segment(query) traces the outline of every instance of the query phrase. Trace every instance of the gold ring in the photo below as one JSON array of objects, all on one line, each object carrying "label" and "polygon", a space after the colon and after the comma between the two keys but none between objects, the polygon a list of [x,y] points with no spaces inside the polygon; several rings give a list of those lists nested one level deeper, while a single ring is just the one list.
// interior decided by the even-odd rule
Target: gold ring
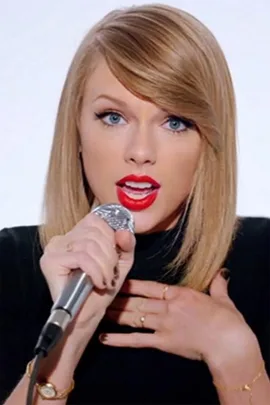
[{"label": "gold ring", "polygon": [[165,285],[162,292],[162,296],[161,299],[164,300],[166,299],[166,292],[168,291],[169,287],[168,285]]},{"label": "gold ring", "polygon": [[140,317],[141,327],[144,328],[144,324],[146,316],[145,315]]}]

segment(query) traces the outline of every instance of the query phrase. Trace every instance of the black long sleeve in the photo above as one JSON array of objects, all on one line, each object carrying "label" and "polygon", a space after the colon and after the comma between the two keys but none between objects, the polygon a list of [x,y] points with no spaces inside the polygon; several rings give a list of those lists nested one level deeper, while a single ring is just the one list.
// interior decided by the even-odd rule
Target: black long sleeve
[{"label": "black long sleeve", "polygon": [[[102,332],[131,332],[132,328],[111,323],[103,319],[87,347],[76,370],[75,376],[76,386],[68,400],[68,404],[78,405],[85,404],[109,403],[158,404],[218,404],[218,398],[207,365],[202,362],[194,361],[152,349],[117,348],[101,345],[98,340],[98,334]],[[41,329],[48,316],[52,303],[47,285],[40,269],[39,260],[42,254],[36,225],[5,229],[0,232],[0,404],[4,401],[8,395],[15,387],[25,370],[26,364],[33,355],[33,349]],[[229,294],[248,324],[257,336],[266,365],[267,371],[270,377],[270,220],[265,218],[243,218],[235,240],[224,265],[230,269]],[[162,281],[172,285],[178,281],[176,277],[165,277],[163,267],[173,258],[181,243],[181,236],[171,251],[167,245],[173,236],[173,232],[164,231],[159,233],[144,235],[137,235],[137,241],[134,264],[128,276],[130,278]]]}]

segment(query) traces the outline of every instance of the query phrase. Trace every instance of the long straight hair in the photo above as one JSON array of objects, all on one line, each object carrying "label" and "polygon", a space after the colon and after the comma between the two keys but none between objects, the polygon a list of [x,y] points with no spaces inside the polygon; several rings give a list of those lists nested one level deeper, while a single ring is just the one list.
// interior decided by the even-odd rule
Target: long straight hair
[{"label": "long straight hair", "polygon": [[230,74],[224,54],[212,33],[200,22],[188,13],[173,7],[157,4],[151,4],[113,10],[90,29],[77,50],[68,72],[60,99],[45,189],[42,225],[39,228],[41,244],[45,246],[53,236],[65,234],[90,211],[93,201],[93,194],[90,188],[85,188],[85,177],[79,155],[79,134],[78,125],[86,82],[101,57],[105,59],[114,76],[134,95],[151,102],[173,114],[184,116],[195,122],[202,139],[202,151],[183,216],[187,213],[183,243],[179,252],[168,268],[171,272],[177,270],[181,264],[184,269],[184,275],[180,283],[200,291],[207,289],[214,276],[223,264],[232,243],[237,226],[236,205],[236,120],[234,91]]}]

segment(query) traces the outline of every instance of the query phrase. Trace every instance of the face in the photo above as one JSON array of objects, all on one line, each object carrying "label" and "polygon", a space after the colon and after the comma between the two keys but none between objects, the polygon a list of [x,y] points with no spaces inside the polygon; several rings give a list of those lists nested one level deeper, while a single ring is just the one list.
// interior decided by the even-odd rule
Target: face
[{"label": "face", "polygon": [[169,229],[175,225],[181,214],[181,205],[189,194],[193,178],[199,159],[201,148],[201,139],[193,124],[180,117],[171,115],[169,111],[164,111],[154,104],[138,98],[128,91],[113,75],[104,60],[101,60],[87,82],[79,125],[82,157],[86,176],[90,187],[95,197],[95,205],[110,203],[120,203],[131,211],[134,217],[136,233],[147,233]]}]

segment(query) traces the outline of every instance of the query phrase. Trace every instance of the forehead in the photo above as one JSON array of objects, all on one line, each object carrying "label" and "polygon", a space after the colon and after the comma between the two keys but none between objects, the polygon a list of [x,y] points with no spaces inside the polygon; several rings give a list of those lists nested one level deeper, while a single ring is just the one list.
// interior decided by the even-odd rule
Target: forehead
[{"label": "forehead", "polygon": [[[84,96],[84,104],[93,103],[103,103],[107,96],[117,102],[119,105],[136,110],[146,112],[146,110],[150,112],[160,110],[154,103],[142,99],[136,96],[127,89],[113,74],[109,68],[104,58],[102,58],[97,63],[93,71],[87,81]],[[106,96],[102,98],[99,96]]]},{"label": "forehead", "polygon": [[105,60],[102,57],[97,63],[94,70],[89,77],[86,84],[86,89],[87,97],[89,97],[93,100],[101,94],[109,94],[114,95],[120,98],[125,97],[132,95],[118,80],[112,73],[107,64]]}]

